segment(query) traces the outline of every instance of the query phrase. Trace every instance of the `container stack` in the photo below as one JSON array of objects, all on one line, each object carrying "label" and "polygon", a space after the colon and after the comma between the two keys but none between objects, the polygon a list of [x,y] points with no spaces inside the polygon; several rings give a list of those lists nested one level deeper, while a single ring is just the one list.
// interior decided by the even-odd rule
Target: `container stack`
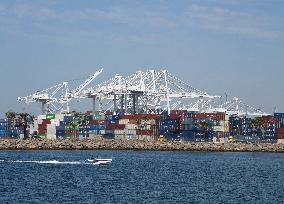
[{"label": "container stack", "polygon": [[7,119],[0,119],[0,138],[2,138],[9,137],[10,135],[10,121]]},{"label": "container stack", "polygon": [[186,114],[181,124],[182,130],[181,137],[183,140],[204,141],[221,141],[225,140],[228,136],[229,130],[229,124],[228,117],[223,113],[196,113],[190,112]]},{"label": "container stack", "polygon": [[9,131],[10,131],[10,135],[9,136],[13,138],[22,138],[24,137],[24,133],[25,129],[24,124],[22,118],[15,118],[12,122],[11,120]]},{"label": "container stack", "polygon": [[274,117],[276,121],[275,123],[275,127],[278,129],[279,128],[284,128],[284,113],[274,113]]},{"label": "container stack", "polygon": [[51,120],[45,119],[39,119],[38,123],[38,127],[37,136],[40,138],[46,138],[47,136],[47,125],[52,123],[49,121]]},{"label": "container stack", "polygon": [[275,125],[276,131],[276,138],[278,143],[284,143],[284,113],[276,113],[275,112],[274,117],[276,121]]},{"label": "container stack", "polygon": [[229,127],[230,135],[234,136],[241,135],[246,136],[250,136],[252,133],[252,119],[245,116],[240,117],[238,116],[231,116],[229,120]]},{"label": "container stack", "polygon": [[150,114],[146,114],[142,115],[142,113],[136,122],[134,121],[133,123],[138,126],[137,127],[136,134],[138,138],[136,139],[140,140],[149,141],[157,140],[158,133],[158,129],[156,123],[156,119],[157,121],[159,117],[158,115]]},{"label": "container stack", "polygon": [[275,113],[274,116],[265,116],[253,118],[234,115],[230,117],[224,113],[206,113],[190,112],[183,110],[172,110],[169,115],[165,112],[158,114],[115,115],[111,112],[104,113],[98,112],[88,112],[84,114],[79,113],[75,114],[52,114],[40,115],[30,123],[26,125],[22,118],[17,118],[11,122],[6,119],[0,120],[0,137],[19,137],[24,134],[26,126],[31,135],[41,138],[55,139],[82,138],[99,138],[103,137],[108,139],[127,140],[140,140],[151,141],[160,139],[211,142],[226,142],[230,135],[230,141],[247,141],[251,142],[258,141],[262,141],[275,142],[275,138],[279,140],[284,139],[284,113]]},{"label": "container stack", "polygon": [[276,125],[277,119],[275,117],[271,116],[263,116],[262,118],[264,123],[263,126],[262,134],[262,138],[260,139],[265,140],[273,140],[275,139],[276,129]]},{"label": "container stack", "polygon": [[145,140],[150,141],[154,140],[157,134],[156,131],[156,120],[158,117],[157,115],[149,114],[137,114],[135,115],[124,115],[120,116],[120,117],[115,115],[111,116],[110,115],[106,116],[106,126],[105,135],[106,137],[121,140]]},{"label": "container stack", "polygon": [[177,135],[179,135],[181,131],[180,127],[181,125],[181,123],[179,119],[173,119],[169,118],[167,119],[163,119],[157,120],[158,135],[160,136],[164,136],[166,140],[173,140],[177,139]]}]

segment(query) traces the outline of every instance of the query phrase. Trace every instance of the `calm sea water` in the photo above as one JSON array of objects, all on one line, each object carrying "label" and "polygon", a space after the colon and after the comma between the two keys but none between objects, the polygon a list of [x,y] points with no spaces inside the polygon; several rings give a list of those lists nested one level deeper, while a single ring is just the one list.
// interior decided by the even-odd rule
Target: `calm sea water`
[{"label": "calm sea water", "polygon": [[[258,153],[210,153],[188,152],[160,152],[138,151],[0,151],[0,203],[284,203],[284,154]],[[112,158],[113,162],[108,166],[95,166],[84,164],[82,160],[95,157],[106,158]]]}]

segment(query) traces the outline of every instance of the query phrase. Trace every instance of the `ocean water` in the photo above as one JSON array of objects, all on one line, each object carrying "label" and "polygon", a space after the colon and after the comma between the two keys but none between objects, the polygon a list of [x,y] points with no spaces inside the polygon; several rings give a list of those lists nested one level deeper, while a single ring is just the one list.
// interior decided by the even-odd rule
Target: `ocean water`
[{"label": "ocean water", "polygon": [[[284,154],[262,153],[227,153],[183,152],[119,151],[0,151],[0,203],[132,203],[284,203]],[[97,157],[102,158],[112,158],[113,162],[107,166],[94,166],[83,163],[84,159]]]}]

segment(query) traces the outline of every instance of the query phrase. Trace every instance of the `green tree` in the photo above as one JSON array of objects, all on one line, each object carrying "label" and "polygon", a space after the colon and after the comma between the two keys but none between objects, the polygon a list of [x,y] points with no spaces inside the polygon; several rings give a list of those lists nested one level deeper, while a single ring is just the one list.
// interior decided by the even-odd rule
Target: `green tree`
[{"label": "green tree", "polygon": [[209,124],[207,122],[203,121],[200,123],[200,126],[202,129],[205,136],[205,139],[208,140],[208,134]]},{"label": "green tree", "polygon": [[12,111],[9,111],[5,113],[6,117],[12,121],[14,121],[16,117],[16,113]]},{"label": "green tree", "polygon": [[77,130],[79,127],[79,125],[77,121],[72,121],[70,124],[71,127],[74,132],[74,138],[77,138]]}]

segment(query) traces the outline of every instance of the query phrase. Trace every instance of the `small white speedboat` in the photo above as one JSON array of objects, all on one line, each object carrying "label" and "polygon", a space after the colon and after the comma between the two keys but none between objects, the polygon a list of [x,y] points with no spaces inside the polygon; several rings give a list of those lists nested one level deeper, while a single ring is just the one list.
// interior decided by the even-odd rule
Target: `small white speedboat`
[{"label": "small white speedboat", "polygon": [[112,159],[89,159],[85,160],[85,162],[93,165],[107,165],[111,163],[112,161]]},{"label": "small white speedboat", "polygon": [[95,165],[107,165],[111,163],[112,161],[112,159],[95,159],[92,164]]}]

